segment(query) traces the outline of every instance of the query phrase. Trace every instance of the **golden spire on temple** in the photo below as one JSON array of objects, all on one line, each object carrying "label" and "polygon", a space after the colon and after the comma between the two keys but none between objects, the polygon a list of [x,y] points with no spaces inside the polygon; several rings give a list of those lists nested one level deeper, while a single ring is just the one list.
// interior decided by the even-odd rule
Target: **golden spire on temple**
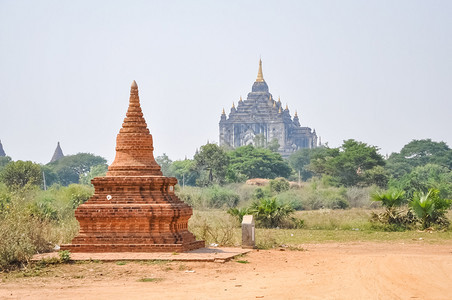
[{"label": "golden spire on temple", "polygon": [[242,96],[240,96],[240,102],[242,102]]},{"label": "golden spire on temple", "polygon": [[223,107],[222,111],[222,115],[225,115],[225,111]]},{"label": "golden spire on temple", "polygon": [[235,103],[233,101],[232,108],[236,109],[235,108]]},{"label": "golden spire on temple", "polygon": [[278,103],[281,103],[280,97],[278,97]]},{"label": "golden spire on temple", "polygon": [[276,101],[273,101],[273,107],[276,107]]},{"label": "golden spire on temple", "polygon": [[288,110],[288,104],[286,104],[285,110]]},{"label": "golden spire on temple", "polygon": [[269,101],[272,101],[272,95],[269,96]]},{"label": "golden spire on temple", "polygon": [[265,82],[263,77],[262,66],[262,62],[260,58],[259,63],[259,68],[257,77],[256,82]]},{"label": "golden spire on temple", "polygon": [[298,117],[297,111],[295,111],[294,117]]},{"label": "golden spire on temple", "polygon": [[281,107],[280,105],[278,113],[279,113],[283,112],[281,111]]}]

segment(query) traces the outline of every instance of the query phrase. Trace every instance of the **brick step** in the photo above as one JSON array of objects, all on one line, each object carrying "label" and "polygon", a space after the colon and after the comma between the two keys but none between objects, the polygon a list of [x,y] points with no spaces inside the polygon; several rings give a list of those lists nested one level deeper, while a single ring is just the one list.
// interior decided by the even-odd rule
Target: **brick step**
[{"label": "brick step", "polygon": [[201,248],[205,247],[204,241],[194,241],[194,242],[178,244],[73,244],[61,245],[60,250],[68,250],[75,253],[88,252],[96,253],[115,252],[183,252]]}]

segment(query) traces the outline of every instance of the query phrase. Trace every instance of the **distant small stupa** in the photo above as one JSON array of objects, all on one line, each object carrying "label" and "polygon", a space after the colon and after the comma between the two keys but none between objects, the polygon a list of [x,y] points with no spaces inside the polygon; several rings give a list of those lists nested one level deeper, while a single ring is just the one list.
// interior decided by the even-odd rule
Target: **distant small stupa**
[{"label": "distant small stupa", "polygon": [[0,139],[0,157],[2,157],[6,156],[6,154],[4,150]]},{"label": "distant small stupa", "polygon": [[50,161],[50,163],[54,162],[64,157],[64,155],[60,146],[60,141],[59,143],[58,141],[57,146],[53,155]]}]

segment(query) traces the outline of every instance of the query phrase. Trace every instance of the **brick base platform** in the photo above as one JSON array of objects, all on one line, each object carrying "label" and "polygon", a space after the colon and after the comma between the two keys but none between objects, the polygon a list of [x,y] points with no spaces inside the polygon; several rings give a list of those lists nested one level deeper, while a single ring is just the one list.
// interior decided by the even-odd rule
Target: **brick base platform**
[{"label": "brick base platform", "polygon": [[95,252],[95,253],[118,252],[139,252],[143,253],[150,252],[185,252],[204,247],[205,245],[204,241],[194,241],[194,242],[182,244],[73,244],[61,245],[61,250],[68,250],[74,253]]},{"label": "brick base platform", "polygon": [[[160,261],[209,262],[224,263],[240,255],[253,251],[250,249],[219,247],[215,247],[211,248],[202,248],[186,252],[179,253],[169,252],[105,252],[101,253],[89,252],[77,252],[69,254],[72,261],[89,261],[93,260],[106,261],[135,261],[162,260]],[[32,261],[39,261],[44,259],[59,258],[59,252],[52,252],[50,253],[37,254],[33,256]]]}]

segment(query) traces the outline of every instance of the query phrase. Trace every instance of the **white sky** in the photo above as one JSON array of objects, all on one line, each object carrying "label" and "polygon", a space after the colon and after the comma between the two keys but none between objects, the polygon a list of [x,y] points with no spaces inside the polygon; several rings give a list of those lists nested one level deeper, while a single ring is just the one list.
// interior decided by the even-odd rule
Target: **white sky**
[{"label": "white sky", "polygon": [[229,112],[232,102],[249,93],[257,74],[258,60],[262,56],[264,77],[273,95],[288,103],[292,116],[297,109],[303,126],[315,128],[319,136],[332,147],[340,146],[343,140],[351,138],[380,147],[382,154],[396,152],[413,139],[430,138],[452,144],[452,1],[157,1],[16,1],[0,0],[0,139],[7,154],[15,160],[30,160],[40,163],[48,163],[59,140],[65,155],[88,152],[103,156],[111,162],[114,157],[115,140],[126,112],[131,81],[137,80],[144,115],[154,139],[155,155],[168,154],[171,159],[191,158],[198,147],[209,141],[218,141],[218,125],[222,108]]}]

